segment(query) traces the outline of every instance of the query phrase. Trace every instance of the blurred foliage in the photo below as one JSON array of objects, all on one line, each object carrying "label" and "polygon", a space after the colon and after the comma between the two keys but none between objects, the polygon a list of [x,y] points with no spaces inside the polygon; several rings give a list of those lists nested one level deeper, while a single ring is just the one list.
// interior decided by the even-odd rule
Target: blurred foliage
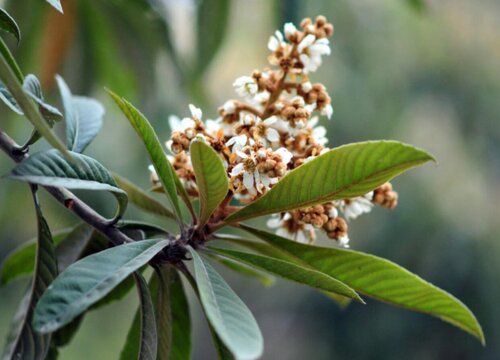
[{"label": "blurred foliage", "polygon": [[[232,95],[231,80],[264,64],[267,37],[284,22],[324,13],[335,25],[333,52],[318,76],[331,92],[336,113],[329,126],[330,146],[372,138],[392,137],[426,147],[440,159],[440,166],[421,170],[396,182],[401,198],[400,207],[391,215],[378,210],[373,216],[359,220],[351,235],[353,247],[392,259],[455,294],[476,313],[490,342],[484,349],[467,336],[438,321],[371,302],[366,308],[352,303],[344,311],[330,305],[331,300],[279,281],[265,296],[255,295],[259,282],[231,283],[255,312],[267,341],[265,358],[278,358],[274,350],[280,349],[280,358],[303,359],[313,350],[316,359],[492,359],[500,357],[500,311],[495,301],[500,294],[499,244],[500,158],[500,72],[500,4],[497,0],[419,1],[378,2],[369,0],[267,1],[232,0],[227,15],[228,30],[214,55],[198,51],[195,34],[212,33],[194,29],[197,23],[213,23],[219,12],[193,22],[193,11],[181,19],[184,29],[144,0],[63,0],[64,17],[39,0],[8,1],[8,10],[19,21],[23,40],[15,52],[25,72],[38,74],[45,86],[51,86],[54,73],[62,73],[77,93],[98,92],[105,86],[137,98],[166,140],[167,134],[166,116],[171,113],[186,114],[189,101],[207,105],[206,113],[214,117],[216,106]],[[94,312],[82,323],[83,330],[63,352],[61,357],[75,360],[100,356],[116,358],[134,314],[125,312],[131,303],[109,306],[109,320],[123,325],[123,332],[112,332],[102,312]],[[105,165],[147,187],[147,159],[124,122],[116,121],[109,105],[104,132],[115,136],[97,138],[95,153],[108,154]],[[30,238],[36,231],[17,220],[7,222],[7,218],[34,218],[34,213],[24,213],[30,199],[24,186],[3,180],[0,184],[0,260],[17,244],[13,238]],[[9,319],[26,284],[19,281],[1,289],[0,319]],[[63,228],[76,220],[47,198],[43,198],[52,229]],[[210,341],[202,324],[195,323],[195,359],[211,357],[205,350]],[[30,128],[15,118],[4,120],[5,107],[0,109],[0,121],[6,130],[21,138]],[[113,202],[99,201],[90,195],[86,199],[111,214]],[[0,173],[5,174],[12,164],[0,157]],[[179,11],[189,1],[172,1]],[[4,336],[8,322],[1,323],[0,336]],[[127,158],[119,156],[124,149],[133,154]],[[149,19],[147,27],[139,26],[144,18]],[[205,1],[218,6],[226,1]],[[67,59],[78,66],[68,67]]]}]

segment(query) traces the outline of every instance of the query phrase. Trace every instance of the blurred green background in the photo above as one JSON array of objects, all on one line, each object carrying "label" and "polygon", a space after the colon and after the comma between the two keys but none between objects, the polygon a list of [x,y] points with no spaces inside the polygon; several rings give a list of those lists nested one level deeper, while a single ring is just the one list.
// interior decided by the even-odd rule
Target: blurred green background
[{"label": "blurred green background", "polygon": [[[228,0],[62,0],[66,15],[60,16],[42,0],[3,1],[20,24],[23,37],[20,47],[12,47],[25,72],[38,74],[55,105],[60,102],[53,90],[53,74],[63,74],[74,93],[95,96],[107,106],[104,129],[88,152],[104,165],[148,188],[147,157],[133,131],[103,92],[105,86],[129,98],[145,112],[165,141],[169,137],[168,114],[187,116],[190,101],[203,107],[205,118],[216,118],[218,106],[234,95],[231,84],[235,78],[266,66],[268,36],[285,21],[297,21],[306,16],[325,15],[335,26],[331,55],[311,78],[326,85],[332,97],[335,111],[332,121],[322,120],[329,131],[330,146],[371,139],[398,139],[426,149],[435,155],[440,163],[412,171],[393,182],[400,195],[400,204],[394,212],[378,209],[350,224],[351,247],[390,259],[457,296],[474,311],[483,327],[488,345],[484,348],[468,335],[436,319],[369,301],[366,307],[355,303],[343,310],[319,293],[282,281],[266,289],[255,280],[241,278],[225,271],[230,283],[255,314],[265,337],[264,359],[500,359],[500,260],[500,58],[500,2],[496,0],[431,0],[427,1],[321,0],[312,1]],[[62,352],[62,359],[117,359],[137,305],[135,292],[124,300],[87,315],[80,332]],[[12,249],[35,235],[34,212],[26,185],[0,179],[0,262]],[[27,284],[27,278],[0,288],[0,338],[4,339],[12,317]],[[208,331],[195,300],[191,295],[195,332],[194,359],[215,358]],[[22,143],[30,133],[28,121],[10,114],[5,106],[0,105],[0,127]],[[75,223],[77,219],[47,196],[41,196],[51,229],[55,230]],[[114,199],[86,193],[82,197],[105,214],[113,213]],[[13,163],[0,153],[0,175],[8,172]],[[131,208],[127,216],[159,222]],[[33,151],[47,146],[41,141]]]}]

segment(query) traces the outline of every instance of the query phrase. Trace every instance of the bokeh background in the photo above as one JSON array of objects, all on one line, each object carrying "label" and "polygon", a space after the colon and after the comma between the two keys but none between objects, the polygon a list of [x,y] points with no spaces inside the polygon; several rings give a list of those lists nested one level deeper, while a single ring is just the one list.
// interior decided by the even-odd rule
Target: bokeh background
[{"label": "bokeh background", "polygon": [[[216,118],[218,106],[234,95],[231,84],[235,78],[266,66],[268,36],[284,22],[322,14],[335,24],[331,55],[311,80],[324,82],[332,96],[335,113],[332,121],[322,120],[329,131],[330,146],[371,139],[397,139],[425,148],[435,155],[440,163],[413,170],[393,182],[400,194],[400,204],[394,212],[378,209],[350,224],[351,247],[393,260],[457,296],[475,312],[484,330],[488,345],[483,348],[475,339],[439,320],[371,301],[365,306],[353,303],[344,310],[319,293],[280,280],[267,289],[254,279],[244,279],[222,269],[231,284],[255,314],[265,337],[264,359],[500,359],[500,240],[500,3],[496,0],[407,0],[387,1],[365,0],[200,0],[63,0],[64,17],[40,0],[2,1],[19,23],[24,37],[19,47],[12,47],[25,72],[38,74],[52,103],[61,104],[54,90],[53,74],[63,74],[74,93],[96,96],[107,108],[104,129],[89,150],[102,164],[148,188],[147,157],[132,129],[103,92],[105,86],[131,99],[152,121],[162,139],[169,137],[168,114],[188,115],[187,105],[192,102],[202,107],[206,118]],[[124,300],[88,314],[78,335],[61,353],[61,359],[117,359],[138,303],[134,291]],[[0,263],[10,251],[35,235],[34,213],[26,185],[0,179]],[[24,279],[0,288],[0,338],[4,338],[28,280]],[[215,356],[200,310],[191,292],[196,359],[209,359]],[[21,143],[30,133],[29,124],[0,105],[0,126]],[[65,228],[78,220],[47,196],[41,196],[51,229]],[[84,199],[104,213],[113,212],[113,198],[82,194]],[[0,153],[0,174],[7,174],[13,163]],[[129,209],[128,216],[158,223],[160,220]],[[42,141],[34,150],[46,147]]]}]

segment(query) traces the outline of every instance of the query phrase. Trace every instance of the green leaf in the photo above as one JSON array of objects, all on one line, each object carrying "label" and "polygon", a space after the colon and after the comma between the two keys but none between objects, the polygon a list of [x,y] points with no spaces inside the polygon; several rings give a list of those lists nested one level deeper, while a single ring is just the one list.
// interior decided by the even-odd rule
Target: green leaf
[{"label": "green leaf", "polygon": [[155,199],[136,185],[126,179],[115,173],[114,172],[113,176],[116,182],[120,188],[127,192],[130,202],[134,204],[138,207],[150,213],[168,218],[175,219],[175,215],[160,202]]},{"label": "green leaf", "polygon": [[219,257],[220,256],[213,256],[214,259],[226,267],[240,274],[257,279],[261,282],[261,284],[267,287],[273,285],[275,279],[259,271],[235,261]]},{"label": "green leaf", "polygon": [[40,152],[31,156],[16,166],[10,174],[10,178],[35,184],[53,187],[64,187],[68,189],[77,189],[99,191],[109,191],[116,197],[119,206],[115,219],[121,218],[127,206],[127,194],[122,190],[118,188],[113,178],[107,169],[94,159],[84,155],[72,152],[70,154],[78,162],[68,162],[55,148],[51,150]]},{"label": "green leaf", "polygon": [[223,342],[236,358],[241,359],[254,359],[260,357],[263,351],[263,340],[262,335],[255,319],[248,308],[210,264],[204,261],[193,248],[188,247],[193,259],[195,271],[196,282],[198,286],[200,299],[206,315],[215,331]]},{"label": "green leaf", "polygon": [[109,293],[128,276],[148,262],[168,244],[168,240],[153,239],[130,243],[114,247],[84,258],[68,267],[53,283],[51,287],[43,294],[36,308],[33,323],[35,330],[42,333],[53,332],[68,323],[83,312],[90,306],[100,300]]},{"label": "green leaf", "polygon": [[47,104],[44,100],[44,98],[40,82],[36,76],[32,74],[28,74],[25,78],[23,82],[23,88],[30,97],[38,104],[40,113],[51,127],[53,126],[55,122],[62,120],[63,116],[59,110],[51,105]]},{"label": "green leaf", "polygon": [[212,250],[227,257],[268,272],[286,279],[305,285],[325,291],[339,294],[356,300],[362,303],[364,302],[355,291],[344,283],[321,272],[297,265],[291,262],[266,256],[259,255],[237,251],[210,247]]},{"label": "green leaf", "polygon": [[61,13],[63,13],[62,5],[61,4],[60,0],[45,0],[58,11]]},{"label": "green leaf", "polygon": [[199,226],[204,225],[208,220],[210,216],[224,199],[228,193],[229,187],[227,174],[221,159],[217,153],[208,145],[204,142],[199,140],[192,140],[190,147],[190,154],[198,188],[200,197],[200,203]]},{"label": "green leaf", "polygon": [[191,321],[188,301],[182,281],[177,271],[171,271],[169,284],[170,288],[170,302],[172,326],[172,344],[169,359],[176,360],[187,360],[191,359],[192,338],[191,329]]},{"label": "green leaf", "polygon": [[170,293],[170,277],[172,269],[166,266],[162,266],[159,268],[155,268],[155,272],[158,277],[158,280],[155,303],[156,314],[158,321],[158,360],[164,359],[168,359],[170,354],[173,342],[172,339],[173,335],[172,312],[171,303],[172,297]]},{"label": "green leaf", "polygon": [[[33,271],[35,266],[36,248],[36,243],[37,239],[32,239],[16,248],[7,256],[2,265],[2,269],[0,275],[0,284],[5,285],[18,278],[23,276],[30,275]],[[53,233],[52,237],[54,245],[58,245],[71,231],[71,229],[65,229],[58,232]]]},{"label": "green leaf", "polygon": [[136,281],[140,300],[140,312],[141,316],[140,321],[140,345],[138,353],[138,360],[156,360],[157,354],[158,339],[157,334],[157,328],[154,307],[148,285],[141,274],[135,273],[134,277]]},{"label": "green leaf", "polygon": [[481,327],[472,312],[461,302],[453,296],[431,284],[393,262],[369,254],[338,248],[327,248],[301,244],[261,230],[242,225],[243,229],[255,235],[281,251],[294,258],[300,263],[322,272],[347,284],[359,293],[390,304],[397,305],[412,310],[422,312],[437,317],[458,327],[475,336],[484,344],[484,337]]},{"label": "green leaf", "polygon": [[66,128],[66,141],[68,149],[75,152],[82,153],[99,132],[102,126],[105,110],[101,103],[93,99],[79,96],[73,96],[69,88],[62,77],[57,74],[56,78],[63,103]]},{"label": "green leaf", "polygon": [[23,115],[23,111],[22,111],[14,98],[10,93],[3,83],[0,82],[0,100],[9,108],[16,113],[20,115]]},{"label": "green leaf", "polygon": [[158,175],[163,186],[166,190],[167,196],[175,212],[179,222],[183,221],[176,191],[185,191],[181,184],[182,190],[180,190],[176,181],[177,176],[172,166],[168,160],[163,150],[159,140],[154,130],[146,118],[129,102],[108,90],[110,95],[125,115],[136,131],[143,142],[147,150],[152,163]]},{"label": "green leaf", "polygon": [[34,332],[31,324],[35,307],[42,294],[52,282],[57,275],[57,265],[50,230],[41,212],[35,190],[32,190],[36,210],[38,229],[37,251],[36,255],[37,261],[30,290],[23,299],[19,308],[14,318],[12,331],[9,335],[4,353],[2,359],[44,359],[48,351],[50,344],[50,334],[38,334]]},{"label": "green leaf", "polygon": [[431,155],[417,148],[395,141],[372,141],[345,145],[331,150],[302,165],[289,173],[261,198],[228,217],[226,221],[235,222],[259,216],[302,208],[338,199],[343,199],[363,195],[409,169],[434,159]]},{"label": "green leaf", "polygon": [[228,22],[230,10],[230,0],[202,0],[198,8],[197,15],[197,62],[195,70],[195,75],[199,75],[203,73],[213,59],[220,48],[224,39]]},{"label": "green leaf", "polygon": [[18,26],[16,22],[4,9],[0,8],[0,29],[7,32],[11,34],[16,38],[18,43],[19,43],[21,38],[21,34]]},{"label": "green leaf", "polygon": [[18,66],[4,42],[0,38],[0,79],[13,97],[26,117],[33,125],[38,133],[42,136],[55,148],[62,152],[62,153],[67,159],[72,160],[71,155],[63,144],[53,133],[49,125],[43,117],[39,110],[35,105],[31,96],[26,93],[21,84],[23,76]]}]

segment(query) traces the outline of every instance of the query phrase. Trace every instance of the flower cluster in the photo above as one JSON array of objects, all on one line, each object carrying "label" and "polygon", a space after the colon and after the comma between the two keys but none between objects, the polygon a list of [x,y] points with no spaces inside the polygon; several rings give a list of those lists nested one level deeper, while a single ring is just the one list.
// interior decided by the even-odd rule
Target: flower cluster
[{"label": "flower cluster", "polygon": [[[255,71],[250,75],[239,77],[232,83],[241,100],[227,100],[218,110],[219,116],[216,120],[203,120],[202,111],[190,104],[191,117],[181,119],[172,116],[169,120],[172,131],[171,138],[166,145],[173,155],[169,158],[179,176],[184,183],[190,195],[197,196],[195,179],[189,156],[189,144],[195,138],[202,139],[219,154],[227,171],[232,197],[243,203],[251,202],[264,194],[287,173],[327,150],[326,129],[318,124],[320,115],[330,119],[333,113],[330,96],[323,84],[310,82],[309,74],[316,71],[321,64],[323,57],[331,52],[328,38],[333,35],[333,27],[322,15],[313,20],[304,18],[299,29],[290,23],[285,24],[283,33],[278,31],[269,39],[268,46],[271,53],[268,59],[271,67]],[[371,210],[374,204],[393,209],[397,203],[397,195],[388,183],[372,192],[361,197],[336,201],[275,215],[267,224],[271,227],[278,228],[277,233],[304,242],[311,242],[315,240],[316,229],[322,229],[329,238],[337,240],[340,245],[348,247],[347,221]]]}]

